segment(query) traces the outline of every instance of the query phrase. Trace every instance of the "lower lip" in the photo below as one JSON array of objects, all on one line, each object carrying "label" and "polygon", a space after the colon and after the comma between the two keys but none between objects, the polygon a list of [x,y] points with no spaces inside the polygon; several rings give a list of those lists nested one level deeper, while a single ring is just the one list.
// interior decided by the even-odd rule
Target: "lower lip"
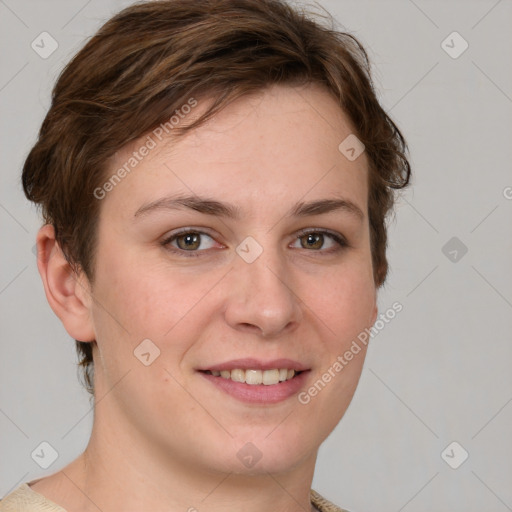
[{"label": "lower lip", "polygon": [[291,379],[274,385],[251,385],[244,383],[236,382],[232,380],[214,376],[203,372],[199,372],[203,377],[223,391],[241,401],[251,403],[262,403],[269,404],[281,402],[295,395],[304,385],[309,370],[302,372]]}]

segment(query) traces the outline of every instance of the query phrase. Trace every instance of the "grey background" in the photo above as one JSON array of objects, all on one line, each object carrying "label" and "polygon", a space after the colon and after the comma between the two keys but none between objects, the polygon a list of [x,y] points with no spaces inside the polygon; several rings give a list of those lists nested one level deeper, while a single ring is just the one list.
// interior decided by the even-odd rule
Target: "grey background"
[{"label": "grey background", "polygon": [[[358,390],[345,418],[321,448],[313,488],[353,512],[374,511],[500,512],[512,509],[512,346],[511,342],[512,314],[512,199],[512,116],[512,4],[511,0],[435,1],[418,0],[362,1],[324,1],[318,2],[366,45],[374,65],[374,76],[382,102],[403,131],[409,143],[414,174],[412,188],[401,197],[389,228],[391,273],[378,301],[382,313],[398,300],[405,309],[373,339]],[[89,402],[77,379],[74,344],[47,303],[32,250],[40,223],[35,209],[24,198],[20,183],[21,167],[48,107],[51,88],[63,65],[107,18],[130,1],[68,1],[0,0],[1,68],[0,90],[2,159],[0,217],[2,247],[0,274],[1,334],[0,385],[0,497],[24,481],[55,472],[79,455],[88,442],[92,417]],[[46,472],[35,463],[30,454],[44,440],[56,448],[59,457]],[[51,34],[60,47],[44,60],[30,46],[43,30]],[[463,54],[454,59],[442,48],[442,41],[455,30],[470,44]],[[467,460],[455,470],[440,455],[454,440],[470,454]],[[466,255],[458,250],[456,262],[444,247],[453,236],[468,249]],[[447,451],[452,464],[460,460],[461,448]],[[462,48],[460,39],[447,40],[452,52]]]}]

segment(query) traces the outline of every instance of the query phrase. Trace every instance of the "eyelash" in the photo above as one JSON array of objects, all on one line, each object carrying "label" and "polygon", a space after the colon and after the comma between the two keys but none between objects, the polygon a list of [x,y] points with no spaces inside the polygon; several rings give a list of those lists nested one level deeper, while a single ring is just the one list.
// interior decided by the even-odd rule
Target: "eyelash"
[{"label": "eyelash", "polygon": [[[329,230],[321,229],[306,229],[298,232],[296,239],[299,239],[309,234],[317,234],[326,235],[335,241],[339,246],[328,250],[314,250],[311,252],[316,252],[323,256],[324,255],[330,255],[350,247],[345,238],[337,233]],[[173,248],[168,247],[170,243],[181,236],[189,234],[194,234],[205,235],[213,239],[213,237],[207,233],[199,230],[193,230],[189,228],[174,233],[162,241],[161,245],[171,252],[186,257],[197,257],[202,256],[202,254],[208,250],[202,250],[188,251],[172,247]]]}]

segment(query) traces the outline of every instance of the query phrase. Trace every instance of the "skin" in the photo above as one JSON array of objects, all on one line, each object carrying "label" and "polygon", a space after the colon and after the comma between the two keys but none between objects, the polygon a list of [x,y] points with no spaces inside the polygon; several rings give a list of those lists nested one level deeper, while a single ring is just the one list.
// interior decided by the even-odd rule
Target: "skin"
[{"label": "skin", "polygon": [[[92,436],[84,454],[60,471],[33,484],[32,488],[70,511],[185,511],[191,507],[212,512],[229,509],[297,511],[310,509],[309,495],[318,448],[339,422],[351,400],[361,373],[366,350],[362,349],[338,375],[305,406],[294,397],[272,405],[245,404],[218,389],[199,374],[195,369],[247,356],[259,359],[292,358],[310,367],[306,390],[346,351],[360,332],[374,324],[377,314],[377,292],[373,279],[368,220],[367,158],[364,153],[352,163],[341,154],[337,145],[354,130],[331,96],[318,85],[300,87],[275,86],[232,103],[203,126],[178,139],[165,138],[102,200],[95,282],[90,284],[83,275],[73,276],[48,224],[38,232],[38,266],[50,305],[72,338],[95,342],[94,351],[96,399]],[[144,204],[173,193],[192,193],[237,205],[242,213],[239,221],[187,210],[160,210],[134,219],[134,213]],[[356,203],[365,215],[362,220],[341,210],[303,218],[284,216],[296,202],[341,197]],[[206,231],[196,258],[171,252],[180,250],[176,240],[166,248],[160,243],[180,227]],[[330,229],[344,236],[350,246],[328,253],[338,244],[326,235],[323,245],[296,233],[305,228]],[[249,265],[234,250],[249,235],[264,249],[261,256]],[[160,356],[147,367],[132,352],[147,337],[159,348]],[[263,454],[257,465],[246,469],[236,454],[249,441]],[[110,163],[110,177],[140,145],[140,141],[119,151]],[[200,114],[205,105],[200,102],[188,119]]]}]

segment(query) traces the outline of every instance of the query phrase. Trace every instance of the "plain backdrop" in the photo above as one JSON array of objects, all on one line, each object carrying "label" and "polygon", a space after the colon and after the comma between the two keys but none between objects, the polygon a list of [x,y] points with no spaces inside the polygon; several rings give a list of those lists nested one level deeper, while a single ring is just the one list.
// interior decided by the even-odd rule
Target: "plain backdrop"
[{"label": "plain backdrop", "polygon": [[[322,0],[318,4],[334,15],[340,28],[352,32],[368,49],[381,102],[404,133],[409,143],[414,176],[412,186],[398,201],[395,217],[390,219],[388,256],[391,268],[387,284],[379,293],[379,307],[382,313],[398,300],[404,308],[372,341],[359,387],[345,417],[320,450],[313,488],[349,511],[410,512],[503,512],[512,510],[512,343],[512,171],[512,3],[508,0],[437,1],[417,0],[349,1]],[[21,168],[50,103],[50,91],[62,67],[107,18],[131,2],[90,0],[1,0],[0,5],[1,190],[0,195],[1,255],[0,286],[1,319],[0,398],[0,497],[23,482],[55,472],[79,455],[88,442],[92,417],[89,401],[77,378],[74,343],[46,302],[33,250],[40,221],[35,208],[24,198],[20,183]],[[58,452],[58,459],[45,471],[30,455],[46,441]],[[45,59],[30,44],[41,40],[46,31],[59,46]]]}]

